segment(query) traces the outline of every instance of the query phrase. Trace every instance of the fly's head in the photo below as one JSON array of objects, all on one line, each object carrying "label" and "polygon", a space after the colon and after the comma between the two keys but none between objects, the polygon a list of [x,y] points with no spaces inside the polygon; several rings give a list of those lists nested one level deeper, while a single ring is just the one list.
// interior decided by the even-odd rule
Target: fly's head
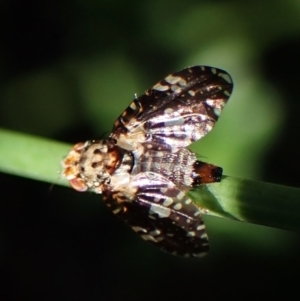
[{"label": "fly's head", "polygon": [[94,141],[94,140],[76,144],[71,150],[67,156],[62,162],[63,169],[62,176],[68,180],[70,184],[75,190],[80,191],[92,190],[97,193],[102,193],[103,190],[109,187],[111,181],[111,177],[120,164],[122,157],[118,149],[115,145],[115,140],[109,139],[105,140]]}]

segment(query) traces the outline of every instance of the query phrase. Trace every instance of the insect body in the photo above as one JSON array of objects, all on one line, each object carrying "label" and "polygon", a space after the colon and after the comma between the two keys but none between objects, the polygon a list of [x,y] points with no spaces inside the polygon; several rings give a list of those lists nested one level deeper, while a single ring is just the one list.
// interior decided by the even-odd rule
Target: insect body
[{"label": "insect body", "polygon": [[199,208],[186,196],[186,192],[197,185],[221,181],[222,168],[199,161],[194,153],[185,148],[190,144],[206,135],[213,127],[232,92],[233,84],[230,76],[224,70],[203,66],[193,66],[169,75],[146,91],[144,95],[135,98],[129,106],[116,121],[108,139],[102,140],[94,140],[76,144],[62,163],[64,168],[62,176],[69,180],[71,186],[78,191],[90,190],[103,195],[104,200],[114,213],[126,221],[142,238],[159,246],[164,250],[174,254],[189,256],[201,256],[207,252],[209,247],[205,227],[201,218]]}]

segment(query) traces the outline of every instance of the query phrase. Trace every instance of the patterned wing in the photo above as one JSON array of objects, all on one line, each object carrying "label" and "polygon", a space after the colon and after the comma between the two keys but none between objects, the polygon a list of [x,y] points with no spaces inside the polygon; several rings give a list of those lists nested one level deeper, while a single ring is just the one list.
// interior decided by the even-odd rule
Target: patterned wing
[{"label": "patterned wing", "polygon": [[145,240],[157,245],[163,250],[171,253],[175,255],[192,256],[200,257],[206,254],[209,248],[208,241],[203,222],[200,216],[200,211],[190,199],[170,181],[160,175],[151,172],[141,173],[135,177],[131,189],[135,192],[131,200],[128,194],[130,190],[117,192],[107,191],[103,193],[104,199],[113,212],[127,222],[132,228],[136,232]]},{"label": "patterned wing", "polygon": [[145,94],[135,99],[116,121],[112,132],[111,137],[117,140],[119,146],[129,150],[135,150],[142,144],[149,148],[156,150],[169,150],[173,151],[179,148],[185,147],[194,141],[198,140],[207,134],[213,127],[231,94],[233,87],[232,80],[228,73],[220,69],[203,66],[194,66],[169,75],[145,92]]}]

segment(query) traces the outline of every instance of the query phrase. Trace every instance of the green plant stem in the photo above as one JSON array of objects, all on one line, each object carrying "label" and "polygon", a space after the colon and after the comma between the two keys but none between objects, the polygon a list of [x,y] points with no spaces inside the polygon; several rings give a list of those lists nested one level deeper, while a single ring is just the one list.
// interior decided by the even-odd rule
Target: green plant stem
[{"label": "green plant stem", "polygon": [[[221,182],[202,186],[189,192],[192,199],[200,206],[208,210],[208,214],[241,221],[290,230],[300,230],[300,189],[296,188],[224,176]],[[52,184],[68,185],[67,181],[60,178],[61,167],[60,163],[70,150],[71,146],[63,143],[12,131],[0,129],[0,170],[3,172],[36,180],[48,182]]]},{"label": "green plant stem", "polygon": [[61,167],[60,162],[69,151],[71,146],[67,144],[43,138],[21,133],[0,129],[0,170],[3,172],[36,180],[48,182],[52,184],[68,185],[67,181],[61,178],[60,174],[61,172]]}]

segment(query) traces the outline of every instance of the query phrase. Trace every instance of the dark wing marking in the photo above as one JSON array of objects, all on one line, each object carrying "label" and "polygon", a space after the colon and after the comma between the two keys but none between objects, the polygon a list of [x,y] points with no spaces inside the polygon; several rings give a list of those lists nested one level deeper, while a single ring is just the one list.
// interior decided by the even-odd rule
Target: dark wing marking
[{"label": "dark wing marking", "polygon": [[150,242],[158,246],[163,250],[177,255],[190,256],[203,256],[209,250],[208,240],[203,222],[200,216],[200,211],[190,199],[170,181],[157,174],[146,172],[136,176],[132,184],[137,189],[134,194],[131,200],[121,192],[103,191],[104,199],[113,212],[127,222],[132,228],[136,232],[145,240]]},{"label": "dark wing marking", "polygon": [[228,73],[220,69],[203,66],[194,66],[169,75],[165,78],[156,84],[143,95],[135,99],[116,121],[112,132],[111,137],[117,140],[118,144],[122,147],[131,150],[137,149],[142,144],[149,148],[156,150],[174,150],[187,146],[194,141],[198,140],[207,134],[213,127],[231,94],[233,87],[232,79]]}]

